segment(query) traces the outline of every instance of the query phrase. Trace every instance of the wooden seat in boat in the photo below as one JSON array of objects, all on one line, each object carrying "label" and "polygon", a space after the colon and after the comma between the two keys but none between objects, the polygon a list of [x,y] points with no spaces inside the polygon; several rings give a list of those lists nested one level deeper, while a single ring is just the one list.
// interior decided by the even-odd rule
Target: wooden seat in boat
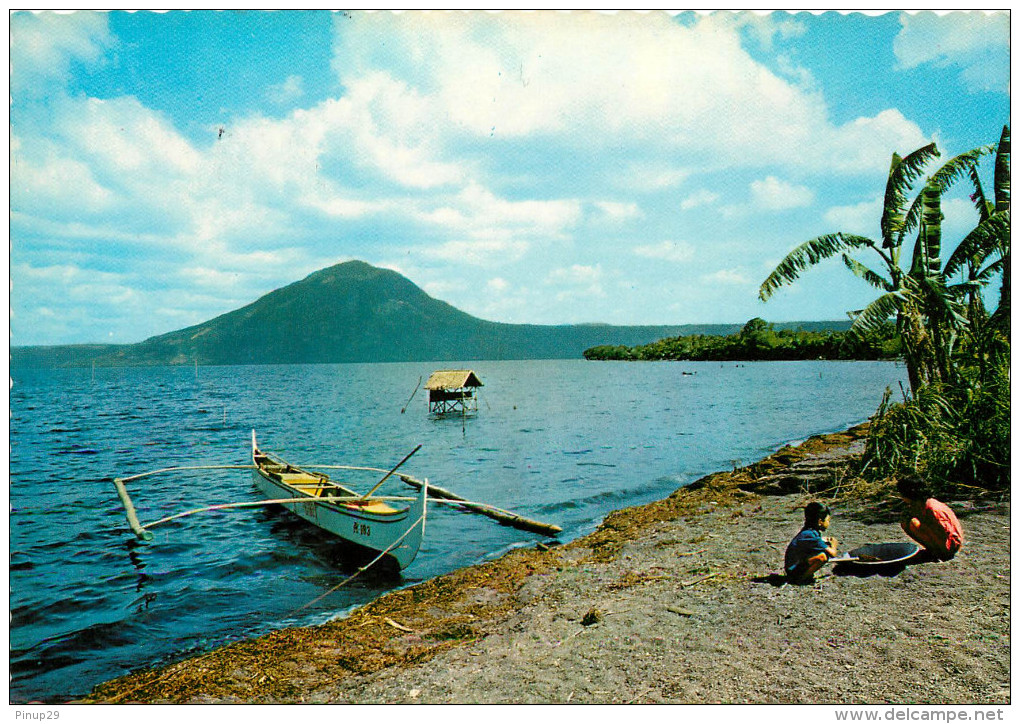
[{"label": "wooden seat in boat", "polygon": [[322,479],[316,476],[303,473],[278,473],[277,475],[282,482],[302,492],[318,497],[324,495],[324,488],[331,487],[324,483]]},{"label": "wooden seat in boat", "polygon": [[369,513],[380,515],[390,515],[399,513],[402,510],[395,508],[384,501],[374,500],[369,500],[365,501],[354,501],[343,503],[344,507],[354,510],[360,510]]}]

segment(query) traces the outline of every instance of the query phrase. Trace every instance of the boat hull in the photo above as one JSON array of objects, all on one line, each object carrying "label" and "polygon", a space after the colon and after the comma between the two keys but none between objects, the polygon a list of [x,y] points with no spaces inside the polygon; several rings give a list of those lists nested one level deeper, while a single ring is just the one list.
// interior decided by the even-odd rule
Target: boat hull
[{"label": "boat hull", "polygon": [[294,498],[294,502],[280,503],[290,512],[345,541],[378,554],[383,553],[402,570],[413,561],[419,550],[424,534],[427,492],[424,488],[416,499],[405,509],[390,513],[378,514],[349,505],[322,501],[275,478],[256,465],[252,475],[254,485],[270,499]]}]

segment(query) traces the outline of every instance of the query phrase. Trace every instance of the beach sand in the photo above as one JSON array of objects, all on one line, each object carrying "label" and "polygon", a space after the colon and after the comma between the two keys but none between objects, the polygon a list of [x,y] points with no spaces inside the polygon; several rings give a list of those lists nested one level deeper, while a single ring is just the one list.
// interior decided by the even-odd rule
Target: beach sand
[{"label": "beach sand", "polygon": [[[387,595],[341,619],[321,626],[283,630],[154,670],[140,672],[97,687],[87,702],[269,703],[731,703],[980,704],[1009,702],[1010,660],[1009,502],[989,497],[951,502],[965,529],[966,545],[950,563],[924,563],[868,575],[827,566],[812,585],[788,585],[780,577],[784,547],[802,526],[802,507],[814,491],[826,499],[840,492],[848,459],[862,449],[863,428],[815,438],[744,469],[711,475],[661,501],[611,514],[593,534],[558,548],[516,550],[498,560],[464,569]],[[831,530],[844,550],[868,543],[907,541],[896,520],[896,504],[836,503]]]}]

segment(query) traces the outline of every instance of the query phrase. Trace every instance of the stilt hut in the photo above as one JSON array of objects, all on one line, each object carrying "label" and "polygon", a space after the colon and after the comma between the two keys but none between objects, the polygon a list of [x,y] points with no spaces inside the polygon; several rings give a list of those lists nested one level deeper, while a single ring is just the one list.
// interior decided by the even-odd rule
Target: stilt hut
[{"label": "stilt hut", "polygon": [[435,415],[468,415],[477,413],[477,397],[475,393],[475,389],[484,385],[472,370],[440,370],[433,373],[428,380],[425,386],[429,394],[429,413]]}]

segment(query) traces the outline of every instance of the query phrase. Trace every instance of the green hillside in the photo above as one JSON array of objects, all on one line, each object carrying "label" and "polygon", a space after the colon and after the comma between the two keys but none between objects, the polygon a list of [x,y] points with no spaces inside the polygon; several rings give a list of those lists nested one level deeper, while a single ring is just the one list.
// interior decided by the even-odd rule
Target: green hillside
[{"label": "green hillside", "polygon": [[[137,344],[116,346],[88,345],[11,348],[13,367],[120,366],[199,364],[203,365],[525,359],[581,358],[583,351],[595,345],[639,345],[682,334],[729,334],[740,330],[740,324],[653,326],[571,325],[523,325],[496,323],[476,318],[432,297],[400,274],[355,260],[320,270],[297,282],[267,294],[251,304],[192,327],[153,337]],[[840,323],[814,323],[829,327]]]}]

